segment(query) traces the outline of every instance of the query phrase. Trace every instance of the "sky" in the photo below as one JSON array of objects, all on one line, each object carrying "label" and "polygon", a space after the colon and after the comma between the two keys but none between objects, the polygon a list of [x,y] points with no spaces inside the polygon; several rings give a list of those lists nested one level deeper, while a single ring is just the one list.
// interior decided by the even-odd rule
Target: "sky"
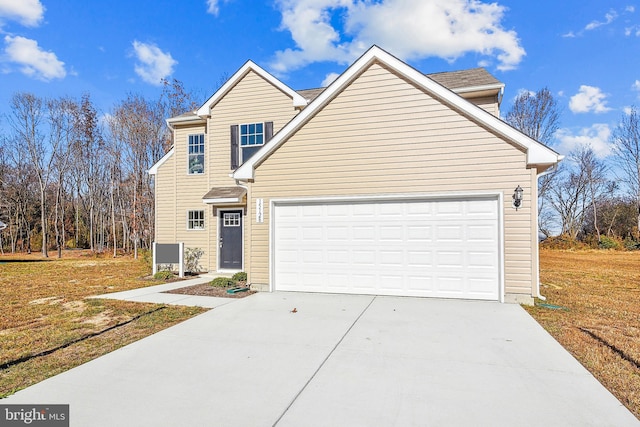
[{"label": "sky", "polygon": [[81,96],[88,93],[104,115],[131,92],[155,99],[161,94],[161,79],[178,79],[204,102],[224,80],[250,59],[296,90],[325,86],[374,43],[426,74],[483,66],[506,85],[501,111],[505,115],[520,91],[534,92],[547,86],[561,107],[560,127],[550,146],[565,155],[581,145],[590,145],[601,159],[611,159],[610,133],[633,106],[640,106],[640,1],[567,0],[563,1],[481,0],[279,0],[258,2],[245,0],[93,0],[0,0],[0,134],[7,125],[8,102],[16,92],[29,92],[42,97]]}]

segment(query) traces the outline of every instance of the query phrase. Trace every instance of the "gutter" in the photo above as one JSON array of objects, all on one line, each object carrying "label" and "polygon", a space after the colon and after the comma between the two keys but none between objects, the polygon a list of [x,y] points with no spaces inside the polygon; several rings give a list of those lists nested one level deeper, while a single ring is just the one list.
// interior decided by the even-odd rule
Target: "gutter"
[{"label": "gutter", "polygon": [[[540,270],[539,249],[538,251],[537,262],[538,276],[538,280],[536,286],[536,290],[537,298],[544,301],[548,299],[540,293],[540,279],[539,274]],[[536,185],[538,185],[538,180],[542,177],[551,173],[557,170],[558,162],[548,169],[537,175],[536,181]],[[538,244],[539,246],[539,241]]]}]

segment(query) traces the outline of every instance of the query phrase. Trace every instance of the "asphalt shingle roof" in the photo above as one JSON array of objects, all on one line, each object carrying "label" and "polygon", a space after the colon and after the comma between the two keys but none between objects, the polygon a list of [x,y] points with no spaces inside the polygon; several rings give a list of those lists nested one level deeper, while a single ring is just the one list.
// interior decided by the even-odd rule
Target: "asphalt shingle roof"
[{"label": "asphalt shingle roof", "polygon": [[[480,67],[478,68],[456,71],[434,73],[425,75],[448,89],[453,90],[468,87],[472,87],[492,85],[498,85],[502,83],[485,69]],[[310,102],[323,92],[325,88],[317,88],[313,89],[299,90],[297,92]]]}]

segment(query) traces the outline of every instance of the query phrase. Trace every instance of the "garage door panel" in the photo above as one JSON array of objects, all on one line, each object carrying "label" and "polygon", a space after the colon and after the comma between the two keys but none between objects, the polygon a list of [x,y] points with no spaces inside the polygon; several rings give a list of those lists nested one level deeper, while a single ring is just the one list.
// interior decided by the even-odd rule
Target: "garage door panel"
[{"label": "garage door panel", "polygon": [[443,297],[448,298],[473,298],[497,300],[499,296],[499,272],[498,207],[497,198],[485,200],[442,200],[391,202],[347,202],[323,204],[278,205],[274,206],[274,287],[279,290]]}]

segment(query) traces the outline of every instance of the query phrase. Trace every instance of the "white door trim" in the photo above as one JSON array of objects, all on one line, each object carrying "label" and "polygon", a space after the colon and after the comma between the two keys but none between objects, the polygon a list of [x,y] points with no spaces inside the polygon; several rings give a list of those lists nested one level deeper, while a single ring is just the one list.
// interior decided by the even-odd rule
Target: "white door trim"
[{"label": "white door trim", "polygon": [[504,303],[505,288],[504,279],[505,274],[504,267],[504,210],[503,191],[480,191],[475,192],[426,193],[410,194],[370,195],[336,196],[306,197],[294,198],[277,198],[269,200],[269,291],[273,292],[276,288],[275,279],[275,235],[275,221],[274,208],[279,205],[316,204],[355,202],[424,201],[432,201],[452,199],[463,199],[467,200],[480,199],[495,199],[498,204],[497,214],[498,228],[498,262],[499,302]]},{"label": "white door trim", "polygon": [[[215,243],[216,247],[216,271],[222,273],[232,273],[244,271],[245,265],[245,253],[244,249],[245,241],[245,223],[247,216],[245,207],[228,207],[226,208],[216,208],[216,223],[217,231]],[[237,270],[231,269],[220,269],[220,247],[219,243],[221,232],[221,228],[220,226],[222,214],[231,211],[241,211],[242,225],[242,235],[241,240],[242,250],[242,258],[241,269]]]}]

